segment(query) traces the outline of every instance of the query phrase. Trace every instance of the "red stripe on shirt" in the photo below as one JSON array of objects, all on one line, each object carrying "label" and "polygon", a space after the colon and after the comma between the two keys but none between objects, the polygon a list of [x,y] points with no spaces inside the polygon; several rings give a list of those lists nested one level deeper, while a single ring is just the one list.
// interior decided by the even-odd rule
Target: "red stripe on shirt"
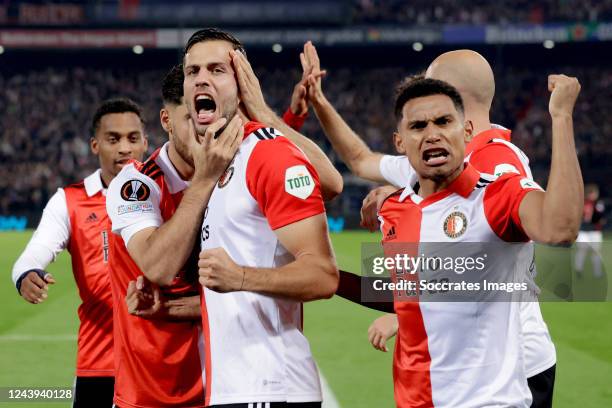
[{"label": "red stripe on shirt", "polygon": [[[396,292],[395,301],[395,310],[398,316],[399,326],[394,353],[393,371],[394,383],[394,394],[397,407],[403,408],[426,407],[433,407],[433,400],[430,371],[431,360],[426,329],[418,300],[400,300]],[[383,235],[383,246],[385,250],[385,256],[392,256],[396,253],[405,253],[409,255],[416,255],[418,248],[422,215],[421,207],[415,205],[409,197],[403,202],[398,201],[400,196],[396,194],[385,201],[379,213],[384,221],[381,227]],[[418,274],[408,275],[408,280],[418,280]],[[395,233],[390,232],[393,227]]]}]

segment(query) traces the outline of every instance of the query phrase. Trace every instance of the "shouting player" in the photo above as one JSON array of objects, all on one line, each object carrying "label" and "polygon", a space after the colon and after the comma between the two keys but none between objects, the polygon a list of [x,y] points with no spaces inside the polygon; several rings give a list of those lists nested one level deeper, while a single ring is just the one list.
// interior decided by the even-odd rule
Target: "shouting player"
[{"label": "shouting player", "polygon": [[[199,300],[196,274],[190,275],[185,266],[193,247],[199,228],[193,227],[201,218],[202,206],[239,144],[238,134],[240,125],[238,121],[215,141],[215,148],[206,149],[195,141],[181,97],[182,76],[179,67],[174,67],[164,79],[162,89],[164,106],[160,113],[161,123],[170,139],[143,163],[129,163],[110,185],[107,196],[107,210],[112,223],[111,256],[118,261],[111,272],[111,284],[114,302],[116,375],[115,404],[120,407],[198,407],[204,404],[204,391],[200,377],[201,365],[199,323],[190,316],[174,316],[169,313],[163,318],[146,319],[130,314],[125,299],[130,282],[139,280],[143,274],[150,280],[163,285],[163,297],[189,305],[193,300],[197,305]],[[172,278],[158,282],[160,270],[173,272]]]},{"label": "shouting player", "polygon": [[141,160],[147,145],[140,106],[127,99],[112,99],[104,102],[97,109],[92,120],[91,150],[98,157],[100,168],[80,182],[59,189],[46,205],[39,225],[28,245],[13,267],[13,279],[21,296],[31,303],[42,303],[47,297],[48,284],[55,284],[55,279],[45,269],[63,249],[67,249],[71,255],[73,272],[82,302],[78,309],[80,323],[79,327],[74,407],[112,406],[114,380],[112,298],[110,288],[110,270],[114,262],[109,256],[109,237],[111,226],[106,211],[106,188],[125,165],[132,159]]},{"label": "shouting player", "polygon": [[[328,235],[319,179],[314,167],[297,147],[274,128],[252,121],[246,123],[240,149],[213,192],[205,212],[201,232],[202,251],[199,262],[200,282],[203,286],[202,314],[206,361],[203,377],[206,381],[206,402],[208,406],[248,407],[253,405],[311,407],[321,406],[321,393],[318,373],[306,339],[302,333],[302,302],[332,296],[337,286],[337,271]],[[215,30],[206,29],[195,33],[186,44],[184,60],[185,79],[184,94],[197,134],[205,142],[214,135],[217,124],[236,114],[246,118],[249,113],[240,111],[239,102],[244,100],[245,82],[256,79],[238,41],[228,36],[221,38],[214,36]]]},{"label": "shouting player", "polygon": [[[465,117],[473,128],[473,136],[465,147],[466,159],[480,172],[498,175],[508,172],[516,173],[531,178],[528,159],[516,146],[509,142],[510,131],[490,123],[490,110],[495,91],[494,77],[490,64],[479,54],[468,49],[444,53],[433,61],[426,72],[426,77],[445,81],[456,87],[464,100]],[[374,191],[366,198],[362,212],[362,223],[373,231],[377,226],[376,213],[383,199],[397,188],[416,182],[416,175],[406,155],[390,156],[372,152],[342,119],[325,97],[320,86],[309,86],[310,100],[326,134],[339,155],[356,175],[377,182],[387,182],[396,186],[389,189],[383,188]],[[552,403],[556,357],[555,350],[537,302],[522,302],[521,307],[522,343],[529,383],[533,396],[533,407],[549,407]],[[370,340],[377,348],[384,350],[386,340],[396,331],[397,322],[394,316],[384,316],[369,329]],[[309,60],[319,62],[313,45],[308,43],[304,48]],[[352,276],[342,273],[339,294],[344,295],[353,291],[345,291],[346,279]],[[398,133],[393,138],[399,151],[403,152]],[[358,284],[353,286],[358,289]]]},{"label": "shouting player", "polygon": [[[113,231],[122,237],[115,236],[111,248],[118,253],[129,253],[124,264],[114,270],[112,276],[113,290],[115,294],[116,340],[119,369],[115,400],[120,407],[153,406],[201,406],[204,402],[200,360],[204,358],[195,322],[175,322],[177,316],[168,316],[164,319],[140,319],[141,305],[130,297],[130,310],[125,301],[128,285],[134,292],[134,281],[146,284],[140,276],[144,275],[151,282],[165,288],[164,298],[182,297],[183,307],[174,309],[184,315],[190,312],[190,301],[198,296],[193,294],[193,278],[185,269],[198,236],[206,204],[214,187],[242,140],[242,120],[236,115],[225,115],[207,129],[207,137],[196,138],[192,121],[188,120],[184,104],[176,105],[176,91],[174,96],[163,100],[172,102],[162,114],[162,122],[171,139],[144,163],[136,163],[128,166],[109,188],[107,207],[113,223]],[[330,195],[337,193],[339,175],[317,146],[299,134],[304,152],[315,155],[323,173],[330,175],[323,184]],[[210,65],[205,67],[206,72],[221,77],[225,74],[231,75],[235,84],[233,69],[230,60],[228,66]],[[211,29],[208,33],[210,42],[233,42],[233,36]],[[241,98],[246,108],[257,110],[248,103],[256,103],[250,98]],[[181,76],[174,70],[171,80],[174,88]],[[244,90],[254,91],[253,86]]]},{"label": "shouting player", "polygon": [[[465,120],[462,99],[456,89],[444,82],[431,79],[419,79],[406,82],[399,87],[395,105],[397,124],[396,142],[408,158],[416,174],[419,187],[418,194],[410,185],[385,200],[380,212],[383,247],[390,248],[392,242],[418,243],[423,242],[524,242],[531,240],[554,244],[573,242],[577,236],[582,209],[583,185],[573,138],[572,111],[581,86],[576,79],[560,75],[550,75],[547,88],[552,92],[549,105],[553,131],[552,164],[546,193],[530,179],[514,172],[507,173],[494,181],[464,161],[466,142],[471,139],[472,125]],[[396,296],[395,309],[400,323],[394,358],[394,389],[397,407],[434,406],[500,406],[529,407],[532,399],[523,362],[524,350],[522,345],[520,305],[515,302],[435,302],[401,301]],[[458,214],[462,217],[461,229],[450,234],[443,228],[444,220]],[[531,260],[508,255],[502,264],[509,265]]]}]

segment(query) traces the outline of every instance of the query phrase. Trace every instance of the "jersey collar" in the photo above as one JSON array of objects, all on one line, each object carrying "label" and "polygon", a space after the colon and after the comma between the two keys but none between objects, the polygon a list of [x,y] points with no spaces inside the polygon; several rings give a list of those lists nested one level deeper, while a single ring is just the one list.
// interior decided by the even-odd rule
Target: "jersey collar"
[{"label": "jersey collar", "polygon": [[480,178],[480,172],[473,166],[469,163],[467,163],[464,168],[460,175],[448,186],[446,190],[459,195],[466,198],[471,194],[474,189]]},{"label": "jersey collar", "polygon": [[406,198],[410,197],[414,203],[422,207],[432,204],[445,198],[454,193],[466,198],[471,194],[480,178],[480,172],[467,161],[464,165],[464,169],[460,174],[448,187],[425,198],[423,198],[416,194],[411,186],[407,186],[399,197],[399,201],[403,202]]},{"label": "jersey collar", "polygon": [[494,139],[502,139],[508,141],[510,141],[511,134],[510,130],[498,125],[493,124],[491,129],[479,133],[466,145],[465,156],[467,157],[474,151],[483,146],[489,142]]},{"label": "jersey collar", "polygon": [[265,127],[265,125],[261,123],[254,121],[249,121],[244,125],[244,129],[243,140],[245,139],[251,134],[257,130]]},{"label": "jersey collar", "polygon": [[91,197],[95,195],[100,192],[105,193],[105,189],[101,177],[101,169],[97,169],[96,171],[88,176],[84,180],[84,186],[88,197]]},{"label": "jersey collar", "polygon": [[161,169],[164,176],[164,180],[167,184],[170,194],[175,194],[184,190],[189,186],[189,181],[183,180],[170,160],[168,153],[169,142],[166,142],[159,150],[158,156],[154,159]]}]

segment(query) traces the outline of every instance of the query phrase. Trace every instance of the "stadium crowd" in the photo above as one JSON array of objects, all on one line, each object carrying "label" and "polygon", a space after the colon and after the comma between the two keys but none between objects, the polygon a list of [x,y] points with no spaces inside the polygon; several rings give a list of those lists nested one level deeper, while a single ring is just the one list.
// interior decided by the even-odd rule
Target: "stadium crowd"
[{"label": "stadium crowd", "polygon": [[492,2],[487,0],[465,1],[444,0],[435,2],[424,0],[419,0],[407,2],[400,0],[358,0],[354,2],[353,13],[353,22],[367,23],[372,22],[423,24],[481,24],[532,23],[537,24],[547,22],[589,22],[610,20],[612,16],[612,0],[547,0],[535,2],[527,0],[504,0]]},{"label": "stadium crowd", "polygon": [[[12,214],[27,211],[40,212],[56,188],[81,179],[96,167],[95,157],[89,152],[90,118],[96,105],[106,98],[122,95],[132,98],[144,107],[150,147],[160,146],[167,139],[159,123],[159,110],[161,106],[160,83],[166,70],[126,71],[98,68],[49,69],[0,76],[0,125],[0,214]],[[393,153],[391,136],[395,125],[392,114],[393,86],[407,73],[404,67],[370,69],[332,69],[324,82],[326,93],[341,114],[373,150]],[[550,157],[550,119],[547,106],[548,96],[542,76],[525,69],[514,68],[497,72],[497,97],[494,102],[492,121],[513,129],[513,141],[529,156],[536,180],[544,184]],[[612,182],[599,175],[609,174],[612,165],[606,159],[612,152],[612,146],[605,141],[605,135],[612,134],[612,123],[597,118],[605,118],[612,107],[612,70],[605,67],[564,67],[559,71],[579,77],[583,85],[582,94],[577,102],[575,120],[577,143],[585,180],[601,184],[603,197],[610,196]],[[256,68],[269,104],[281,115],[289,104],[292,88],[302,74],[296,69],[267,69],[260,66]],[[348,175],[346,168],[337,160],[325,138],[315,116],[312,112],[301,132],[323,145],[339,169]],[[364,197],[355,197],[358,202]]]}]

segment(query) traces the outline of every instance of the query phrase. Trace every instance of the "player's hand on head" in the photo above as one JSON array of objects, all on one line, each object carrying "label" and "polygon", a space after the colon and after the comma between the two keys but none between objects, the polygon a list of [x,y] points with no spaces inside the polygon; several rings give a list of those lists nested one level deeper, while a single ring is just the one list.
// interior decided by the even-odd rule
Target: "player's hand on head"
[{"label": "player's hand on head", "polygon": [[236,264],[229,256],[223,248],[214,248],[200,252],[198,264],[199,272],[199,281],[201,285],[215,291],[222,293],[241,290],[243,286],[245,274],[244,268]]},{"label": "player's hand on head", "polygon": [[398,330],[398,320],[396,314],[387,314],[376,319],[370,326],[368,330],[368,338],[373,347],[378,350],[385,352],[387,352],[386,342],[392,337],[395,336]]},{"label": "player's hand on head", "polygon": [[162,317],[163,313],[163,300],[159,286],[149,281],[143,276],[139,276],[136,281],[130,281],[128,285],[125,298],[128,312],[133,315],[149,319]]},{"label": "player's hand on head", "polygon": [[549,111],[552,117],[561,116],[570,116],[572,115],[576,100],[581,90],[581,86],[577,78],[564,75],[548,75],[548,89],[551,93],[549,104]]},{"label": "player's hand on head", "polygon": [[363,201],[361,211],[360,210],[361,218],[360,225],[372,232],[377,231],[379,227],[378,213],[385,199],[391,194],[396,191],[396,188],[392,186],[381,186],[370,191]]},{"label": "player's hand on head", "polygon": [[[195,169],[193,181],[203,180],[216,182],[221,176],[233,159],[243,139],[244,129],[242,121],[237,114],[228,122],[226,118],[221,118],[209,125],[204,136],[199,138],[201,142],[198,142],[194,139],[191,146]],[[193,128],[193,123],[190,123],[190,128]]]},{"label": "player's hand on head", "polygon": [[269,121],[272,111],[265,102],[259,81],[245,55],[239,51],[231,50],[230,54],[236,75],[240,93],[241,101],[246,109],[251,119],[263,122]]},{"label": "player's hand on head", "polygon": [[27,301],[34,304],[42,303],[48,296],[48,284],[54,284],[55,280],[51,274],[46,273],[42,279],[36,271],[31,271],[21,280],[20,292],[21,296]]}]

